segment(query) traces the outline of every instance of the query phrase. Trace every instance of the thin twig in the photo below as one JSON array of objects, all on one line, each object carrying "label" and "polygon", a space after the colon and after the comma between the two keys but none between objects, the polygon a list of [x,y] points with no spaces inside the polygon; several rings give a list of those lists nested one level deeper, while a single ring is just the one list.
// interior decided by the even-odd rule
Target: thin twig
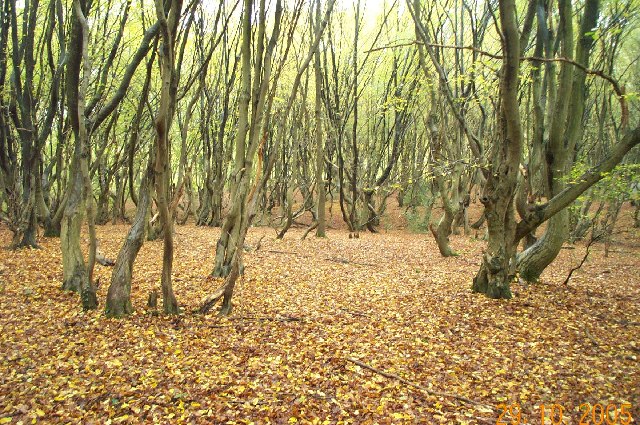
[{"label": "thin twig", "polygon": [[340,310],[353,315],[355,316],[366,317],[371,317],[367,314],[363,313],[345,308],[339,308],[339,310]]},{"label": "thin twig", "polygon": [[254,251],[258,251],[261,247],[261,243],[265,236],[264,234],[258,241],[254,250]]},{"label": "thin twig", "polygon": [[376,267],[376,265],[371,263],[358,262],[336,257],[326,257],[325,260],[342,264],[354,264],[363,266]]},{"label": "thin twig", "polygon": [[591,334],[588,328],[584,328],[586,336],[589,338],[593,345],[597,347],[598,346],[600,345],[594,338]]},{"label": "thin twig", "polygon": [[247,320],[264,322],[269,321],[283,322],[302,321],[302,319],[298,317],[288,315],[284,315],[281,317],[267,317],[249,316],[233,317],[229,320]]},{"label": "thin twig", "polygon": [[488,407],[494,410],[496,410],[495,406],[480,402],[455,394],[430,390],[420,385],[414,383],[395,374],[389,373],[373,367],[353,358],[347,358],[346,360],[371,371],[381,375],[390,379],[395,379],[407,385],[420,390],[430,395],[440,397],[452,398],[471,404]]},{"label": "thin twig", "polygon": [[587,245],[585,253],[582,259],[579,264],[575,267],[572,268],[563,283],[563,285],[567,285],[572,276],[573,273],[581,268],[586,261],[590,252],[590,249],[595,240],[592,236]]},{"label": "thin twig", "polygon": [[[600,70],[596,70],[590,69],[572,59],[562,57],[552,58],[548,58],[533,56],[522,56],[520,60],[539,62],[563,62],[568,63],[578,68],[587,74],[598,76],[607,81],[612,85],[620,103],[622,111],[621,118],[621,124],[624,129],[628,124],[628,118],[629,112],[625,97],[625,91],[613,77]],[[460,50],[469,50],[494,59],[500,60],[504,58],[502,55],[491,53],[473,46],[467,46],[449,45],[433,43],[423,43],[417,40],[407,42],[373,48],[365,52],[366,53],[414,45],[426,45],[430,47]]]},{"label": "thin twig", "polygon": [[301,255],[295,252],[288,251],[270,250],[266,250],[262,252],[279,254],[292,255],[299,256]]}]

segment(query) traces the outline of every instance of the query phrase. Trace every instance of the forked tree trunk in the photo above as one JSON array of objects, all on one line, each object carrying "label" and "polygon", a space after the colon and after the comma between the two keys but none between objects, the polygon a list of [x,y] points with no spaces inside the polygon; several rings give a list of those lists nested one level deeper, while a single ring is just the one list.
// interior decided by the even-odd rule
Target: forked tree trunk
[{"label": "forked tree trunk", "polygon": [[[573,165],[574,150],[577,142],[583,135],[582,119],[585,106],[586,90],[586,72],[572,64],[563,63],[559,78],[558,92],[564,95],[557,97],[546,155],[547,162],[546,171],[549,190],[548,198],[558,195],[568,186],[565,180]],[[518,268],[522,277],[527,280],[535,281],[545,269],[557,256],[569,235],[570,214],[568,209],[564,209],[550,218],[545,234],[533,245],[518,256]],[[599,0],[588,0],[585,5],[575,57],[576,61],[585,67],[589,67],[589,54],[595,39],[589,34],[597,24],[599,12]],[[562,40],[562,53],[565,58],[573,59],[574,45],[572,23],[572,9],[570,0],[562,0],[559,4]]]},{"label": "forked tree trunk", "polygon": [[[242,256],[236,256],[236,252],[241,250],[249,223],[248,219],[247,206],[251,177],[254,167],[253,162],[259,149],[263,146],[268,135],[268,129],[263,128],[265,116],[265,102],[270,81],[273,52],[279,37],[282,12],[282,1],[278,0],[275,9],[275,19],[271,36],[265,50],[266,9],[264,0],[260,0],[258,29],[256,33],[256,64],[254,73],[253,92],[251,82],[251,15],[253,7],[253,0],[245,0],[242,27],[242,41],[241,52],[242,60],[240,97],[238,103],[238,130],[236,134],[235,147],[234,181],[231,188],[232,208],[224,222],[221,235],[216,246],[215,264],[212,276],[227,276],[231,271],[234,260],[239,262],[238,267],[239,273],[243,274]],[[249,118],[249,103],[252,103],[251,120]],[[257,173],[261,172],[261,163],[256,167]]]},{"label": "forked tree trunk", "polygon": [[[40,139],[43,135],[38,134],[38,126],[43,123],[41,131],[45,133],[49,131],[46,123],[35,122],[37,112],[37,98],[34,94],[35,53],[36,48],[35,37],[38,24],[38,2],[28,2],[22,11],[18,11],[16,1],[3,2],[1,15],[3,20],[0,41],[3,62],[0,66],[1,79],[3,90],[8,64],[12,65],[10,91],[6,96],[11,99],[8,105],[3,103],[3,115],[6,119],[0,140],[4,172],[13,168],[11,190],[16,189],[7,199],[8,208],[12,210],[10,228],[14,233],[11,248],[28,247],[37,248],[37,206],[36,202],[37,180],[41,178],[39,163]],[[4,138],[12,138],[10,128],[7,124],[11,115],[20,140],[21,165],[19,167],[15,156],[10,160],[5,153]],[[7,55],[8,34],[12,34],[12,48]],[[22,37],[19,43],[17,35],[19,30]],[[22,179],[21,184],[17,183],[18,178]],[[7,61],[8,56],[12,58],[11,62]],[[8,156],[12,156],[10,147]],[[21,185],[21,194],[17,187]],[[21,167],[21,174],[16,170]],[[19,15],[22,19],[22,23],[19,22]],[[12,165],[7,167],[7,161]],[[17,156],[17,152],[12,153]]]}]

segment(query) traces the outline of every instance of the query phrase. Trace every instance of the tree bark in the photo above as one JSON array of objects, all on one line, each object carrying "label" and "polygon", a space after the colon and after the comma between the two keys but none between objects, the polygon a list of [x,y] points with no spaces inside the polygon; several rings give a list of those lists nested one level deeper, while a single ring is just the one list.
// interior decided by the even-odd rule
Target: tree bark
[{"label": "tree bark", "polygon": [[[82,305],[85,310],[97,308],[96,290],[91,280],[95,263],[96,241],[94,218],[93,200],[88,168],[89,144],[89,137],[85,115],[85,97],[91,70],[88,58],[88,28],[85,7],[80,0],[74,0],[74,20],[72,26],[72,35],[76,41],[70,49],[70,59],[67,83],[75,83],[72,87],[67,86],[67,101],[71,111],[70,116],[75,137],[75,144],[68,190],[68,200],[64,210],[61,229],[61,244],[63,260],[63,289],[80,292]],[[80,234],[84,216],[86,206],[90,240],[88,265],[84,260],[80,245]],[[83,64],[83,76],[80,80],[80,68]]]},{"label": "tree bark", "polygon": [[[585,107],[586,89],[586,72],[568,63],[562,63],[558,92],[564,94],[556,99],[555,111],[550,133],[546,157],[547,161],[546,168],[547,185],[549,189],[548,198],[555,196],[566,187],[565,177],[572,169],[575,145],[582,136],[582,119]],[[549,219],[545,233],[538,241],[519,255],[517,261],[520,274],[526,280],[535,281],[549,264],[556,258],[563,244],[569,236],[570,213],[568,209],[563,209]],[[586,2],[580,30],[580,38],[575,56],[578,63],[588,67],[590,52],[594,39],[588,33],[596,26],[599,12],[599,0],[590,0]],[[574,58],[571,1],[564,0],[559,3],[562,40],[562,55],[570,60]]]},{"label": "tree bark", "polygon": [[515,0],[500,0],[499,5],[504,57],[501,73],[499,131],[498,137],[492,148],[492,164],[481,201],[484,205],[488,228],[488,242],[480,268],[473,281],[472,291],[482,293],[491,298],[512,298],[510,284],[515,272],[515,249],[514,239],[516,228],[513,204],[517,182],[517,176],[522,150],[522,133],[518,99],[518,90],[520,59],[519,35],[516,17]]},{"label": "tree bark", "polygon": [[[326,203],[325,185],[324,178],[324,153],[323,138],[322,115],[322,95],[321,91],[322,77],[320,62],[320,54],[319,49],[316,49],[314,56],[315,86],[315,121],[316,127],[315,131],[316,153],[316,181],[317,203],[317,220],[316,237],[326,237],[326,219],[325,215]],[[320,38],[321,30],[320,5],[320,0],[316,0],[315,17],[315,36]]]},{"label": "tree bark", "polygon": [[130,297],[133,266],[138,253],[144,242],[147,218],[149,212],[150,200],[150,187],[153,168],[148,167],[147,172],[143,177],[139,190],[138,204],[134,221],[120,250],[112,273],[111,282],[108,290],[105,310],[105,314],[109,317],[120,317],[131,314],[133,310]]},{"label": "tree bark", "polygon": [[174,248],[173,237],[173,220],[170,214],[168,196],[169,198],[170,166],[169,158],[170,144],[169,133],[175,108],[177,85],[174,60],[175,51],[175,39],[182,8],[182,0],[172,0],[167,16],[162,0],[155,0],[156,13],[160,27],[162,42],[159,56],[162,80],[162,84],[160,102],[154,125],[156,133],[155,142],[155,162],[154,166],[156,199],[161,225],[163,229],[163,262],[161,283],[163,299],[163,309],[165,314],[179,314],[179,309],[172,285],[172,269]]}]

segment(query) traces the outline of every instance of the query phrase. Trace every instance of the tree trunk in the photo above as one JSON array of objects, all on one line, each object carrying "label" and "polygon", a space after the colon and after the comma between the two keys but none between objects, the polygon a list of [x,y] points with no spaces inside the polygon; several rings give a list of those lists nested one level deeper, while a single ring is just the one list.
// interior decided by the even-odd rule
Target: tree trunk
[{"label": "tree trunk", "polygon": [[163,231],[163,262],[161,283],[163,299],[163,309],[166,314],[178,314],[179,310],[172,286],[172,268],[174,248],[173,237],[173,219],[169,210],[169,200],[170,164],[169,159],[170,143],[169,136],[176,99],[177,85],[174,58],[175,39],[182,8],[182,0],[172,0],[167,18],[162,0],[155,0],[156,12],[159,23],[162,40],[160,60],[162,83],[160,102],[154,125],[156,133],[155,142],[155,162],[154,166],[156,198],[160,220]]},{"label": "tree trunk", "polygon": [[[578,140],[582,138],[582,119],[585,106],[586,90],[586,73],[572,64],[562,63],[559,79],[558,92],[564,95],[557,97],[546,155],[546,174],[549,199],[563,191],[567,185],[564,178],[570,171],[573,165],[574,150]],[[556,258],[569,234],[570,213],[565,209],[550,218],[544,235],[534,244],[518,256],[518,268],[522,277],[527,280],[535,281],[549,264]],[[599,12],[599,0],[589,0],[585,5],[580,31],[580,38],[576,52],[576,61],[588,68],[590,51],[593,44],[593,38],[589,33],[596,26]],[[559,3],[562,40],[562,53],[565,58],[573,59],[574,43],[573,37],[571,5],[570,0],[564,0]]]},{"label": "tree trunk", "polygon": [[150,203],[150,179],[152,170],[149,166],[146,176],[144,176],[140,186],[138,200],[139,200],[134,221],[120,250],[112,273],[111,282],[108,290],[105,313],[109,317],[119,317],[133,313],[130,295],[133,266],[138,253],[144,242],[146,224]]},{"label": "tree trunk", "polygon": [[[252,170],[244,169],[246,152],[245,145],[250,126],[249,117],[249,107],[251,100],[251,17],[253,6],[253,0],[244,0],[244,12],[242,24],[242,39],[241,54],[242,58],[241,81],[241,89],[238,102],[238,126],[235,143],[235,164],[231,192],[232,207],[224,221],[220,237],[216,245],[215,264],[211,276],[218,277],[227,276],[231,270],[231,262],[237,248],[238,233],[240,229],[242,211],[242,206],[246,201],[245,181]],[[259,30],[263,33],[264,27]]]},{"label": "tree trunk", "polygon": [[84,216],[83,186],[81,173],[77,170],[80,166],[79,159],[74,159],[71,166],[68,193],[68,198],[61,223],[61,231],[60,235],[63,266],[63,282],[62,289],[80,293],[81,283],[86,274],[86,269],[80,243],[80,234]]},{"label": "tree trunk", "polygon": [[[317,203],[317,220],[316,237],[326,237],[326,227],[325,208],[326,200],[324,176],[324,155],[322,119],[322,95],[321,91],[322,75],[320,65],[320,52],[317,48],[314,55],[315,87],[315,121],[316,127],[315,131],[316,151],[316,181]],[[315,17],[315,36],[320,37],[321,31],[320,0],[316,0]]]},{"label": "tree trunk", "polygon": [[517,182],[517,176],[522,150],[522,133],[518,99],[518,90],[520,57],[519,34],[516,17],[515,0],[500,0],[499,4],[501,28],[503,35],[503,64],[501,69],[499,132],[491,153],[492,164],[481,201],[484,205],[488,229],[488,244],[479,270],[473,281],[472,291],[482,293],[491,298],[512,298],[510,284],[515,272],[515,236],[516,226],[513,204]]},{"label": "tree trunk", "polygon": [[449,191],[446,186],[442,175],[435,178],[441,197],[444,213],[438,224],[437,228],[431,225],[429,227],[437,243],[440,254],[444,257],[448,257],[457,255],[451,248],[449,244],[449,237],[452,233],[452,224],[459,210],[458,193],[458,182],[459,176],[457,175],[451,180]]},{"label": "tree trunk", "polygon": [[[83,309],[88,310],[97,308],[96,289],[92,282],[93,268],[95,264],[96,244],[96,237],[94,224],[95,214],[88,165],[90,148],[85,113],[85,97],[88,85],[91,69],[88,57],[88,42],[89,30],[85,13],[79,0],[74,0],[74,17],[73,32],[79,42],[73,56],[77,72],[78,82],[77,86],[68,88],[68,100],[72,111],[74,126],[75,142],[69,187],[69,197],[63,216],[61,234],[61,245],[63,257],[63,289],[80,292]],[[80,245],[80,234],[83,221],[83,210],[86,206],[90,242],[88,264],[85,264]],[[79,80],[80,62],[83,66],[83,77]]]}]

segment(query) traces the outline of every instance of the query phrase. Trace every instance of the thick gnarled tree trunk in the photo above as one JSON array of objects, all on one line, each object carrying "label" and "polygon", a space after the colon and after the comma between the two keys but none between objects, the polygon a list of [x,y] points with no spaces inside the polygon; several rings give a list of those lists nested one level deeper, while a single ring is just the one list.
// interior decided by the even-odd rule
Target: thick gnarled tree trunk
[{"label": "thick gnarled tree trunk", "polygon": [[474,279],[472,288],[474,292],[480,292],[492,298],[512,298],[510,284],[515,272],[515,243],[516,223],[514,215],[514,200],[522,147],[522,133],[518,99],[518,91],[520,58],[519,37],[516,16],[515,0],[500,0],[499,4],[501,28],[503,33],[503,65],[501,70],[499,131],[491,153],[492,164],[481,201],[484,205],[488,229],[488,241],[480,269]]}]

